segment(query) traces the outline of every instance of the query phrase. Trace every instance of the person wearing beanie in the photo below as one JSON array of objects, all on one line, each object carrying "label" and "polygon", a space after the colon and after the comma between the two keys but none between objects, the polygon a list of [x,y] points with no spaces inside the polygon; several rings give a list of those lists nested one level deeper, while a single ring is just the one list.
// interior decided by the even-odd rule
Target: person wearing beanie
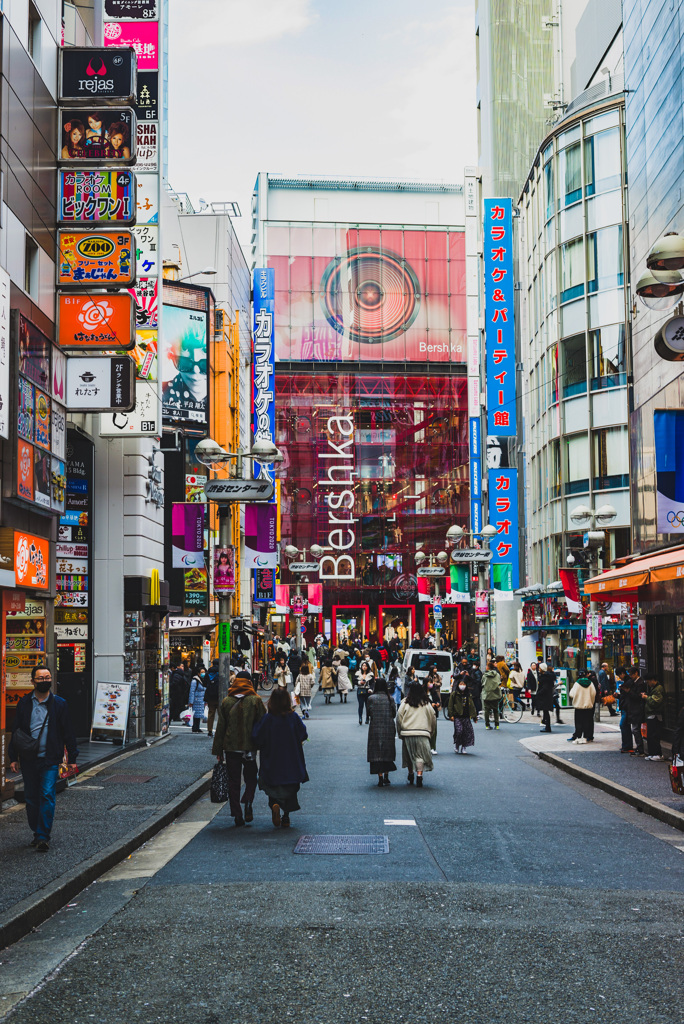
[{"label": "person wearing beanie", "polygon": [[594,705],[596,697],[596,688],[586,672],[580,672],[579,676],[572,688],[569,695],[574,709],[575,721],[575,730],[569,741],[578,744],[593,742],[594,736]]},{"label": "person wearing beanie", "polygon": [[[225,760],[227,766],[230,812],[237,828],[253,820],[252,804],[256,790],[257,778],[256,745],[252,737],[254,726],[267,712],[261,699],[254,690],[250,674],[245,671],[239,671],[229,689],[228,694],[221,704],[212,748],[212,752],[220,763]],[[244,772],[245,794],[240,798],[242,776]],[[244,803],[244,815],[240,805]]]}]

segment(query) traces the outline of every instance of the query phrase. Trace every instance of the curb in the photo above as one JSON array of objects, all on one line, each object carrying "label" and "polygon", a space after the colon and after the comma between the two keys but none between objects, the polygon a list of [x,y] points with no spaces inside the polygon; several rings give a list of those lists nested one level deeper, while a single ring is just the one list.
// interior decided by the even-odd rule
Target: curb
[{"label": "curb", "polygon": [[[129,744],[116,747],[100,756],[86,762],[79,766],[79,775],[93,768],[130,752],[144,748],[148,746],[146,739],[142,738],[134,741]],[[15,783],[14,798],[18,803],[24,803],[24,794],[23,781],[20,780],[19,783]],[[56,794],[65,791],[72,779],[57,779],[56,788]]]},{"label": "curb", "polygon": [[54,881],[16,904],[11,909],[0,916],[0,949],[6,948],[43,923],[61,908],[74,896],[162,830],[209,790],[211,779],[210,774],[185,789],[173,800],[163,806],[159,812],[141,824],[136,830],[90,857],[62,875]]},{"label": "curb", "polygon": [[609,780],[576,764],[550,752],[538,751],[537,756],[542,760],[552,765],[587,784],[602,790],[626,803],[674,828],[684,832],[684,813],[680,812]]}]

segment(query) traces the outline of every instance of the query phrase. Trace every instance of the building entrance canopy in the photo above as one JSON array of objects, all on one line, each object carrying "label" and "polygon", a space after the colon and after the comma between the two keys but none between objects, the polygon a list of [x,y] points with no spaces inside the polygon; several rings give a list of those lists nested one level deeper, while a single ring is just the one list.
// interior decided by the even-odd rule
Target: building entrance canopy
[{"label": "building entrance canopy", "polygon": [[639,598],[639,588],[651,583],[662,582],[684,578],[684,544],[664,551],[653,553],[636,558],[624,565],[589,579],[585,584],[585,591],[595,599],[630,602],[636,602]]}]

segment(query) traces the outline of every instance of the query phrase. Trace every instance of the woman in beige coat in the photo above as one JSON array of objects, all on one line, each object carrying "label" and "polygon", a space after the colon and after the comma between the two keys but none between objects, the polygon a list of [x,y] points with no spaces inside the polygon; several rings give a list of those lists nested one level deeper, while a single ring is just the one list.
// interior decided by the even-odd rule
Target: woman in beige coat
[{"label": "woman in beige coat", "polygon": [[407,697],[401,702],[397,715],[397,734],[402,740],[402,766],[408,770],[407,784],[413,785],[415,776],[416,785],[422,788],[424,771],[432,771],[433,767],[430,740],[436,725],[435,712],[420,682],[412,682],[409,687]]}]

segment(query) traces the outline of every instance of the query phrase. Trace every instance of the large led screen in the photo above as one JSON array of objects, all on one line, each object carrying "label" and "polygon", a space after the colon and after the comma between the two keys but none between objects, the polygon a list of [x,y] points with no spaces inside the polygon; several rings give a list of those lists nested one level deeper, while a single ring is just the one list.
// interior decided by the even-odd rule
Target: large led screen
[{"label": "large led screen", "polygon": [[167,425],[204,428],[207,424],[207,314],[203,311],[178,307],[164,304],[163,322],[164,342],[161,366],[163,423]]},{"label": "large led screen", "polygon": [[275,270],[276,359],[280,361],[329,362],[465,362],[466,355],[465,264],[463,231],[450,230],[407,229],[270,223],[267,227],[267,265]]}]

